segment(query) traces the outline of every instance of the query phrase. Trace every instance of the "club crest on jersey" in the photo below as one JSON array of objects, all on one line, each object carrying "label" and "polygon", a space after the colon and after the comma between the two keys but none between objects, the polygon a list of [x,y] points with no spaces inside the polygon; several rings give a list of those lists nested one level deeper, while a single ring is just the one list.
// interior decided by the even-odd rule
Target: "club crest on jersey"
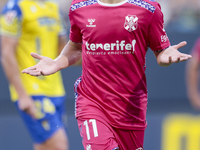
[{"label": "club crest on jersey", "polygon": [[138,17],[135,15],[128,15],[125,17],[125,21],[124,28],[130,32],[135,31],[137,29],[138,25]]},{"label": "club crest on jersey", "polygon": [[14,21],[17,15],[17,12],[15,11],[11,11],[7,12],[7,14],[5,16],[5,22],[9,25],[13,24]]}]

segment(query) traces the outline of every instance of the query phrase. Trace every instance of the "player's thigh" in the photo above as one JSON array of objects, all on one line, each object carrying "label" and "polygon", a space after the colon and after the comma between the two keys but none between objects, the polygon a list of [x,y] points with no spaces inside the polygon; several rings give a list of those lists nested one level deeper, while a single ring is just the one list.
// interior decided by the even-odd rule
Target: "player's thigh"
[{"label": "player's thigh", "polygon": [[106,150],[118,150],[118,144],[113,134],[112,128],[110,127],[108,123],[102,120],[101,121],[97,119],[92,118],[88,119],[81,119],[80,117],[77,119],[79,128],[80,134],[82,138],[82,142],[85,150]]},{"label": "player's thigh", "polygon": [[34,150],[68,150],[69,146],[68,145],[68,140],[66,135],[65,130],[64,128],[59,128],[49,139],[44,142],[40,144],[36,143],[34,145]]},{"label": "player's thigh", "polygon": [[67,132],[68,121],[67,123],[68,118],[67,120],[66,106],[65,104],[66,100],[66,96],[62,96],[64,97],[55,97],[51,98],[52,103],[53,103],[56,109],[56,113],[58,114],[58,119],[60,119],[60,122],[64,124],[63,125],[65,128]]},{"label": "player's thigh", "polygon": [[117,141],[119,145],[120,150],[143,150],[144,134],[144,130],[128,130],[118,129],[114,129],[114,133]]},{"label": "player's thigh", "polygon": [[50,98],[52,103],[53,103],[55,107],[57,112],[60,116],[61,121],[63,118],[62,119],[63,115],[67,114],[66,113],[66,105],[65,104],[66,100],[66,96],[62,96],[64,97],[52,97]]}]

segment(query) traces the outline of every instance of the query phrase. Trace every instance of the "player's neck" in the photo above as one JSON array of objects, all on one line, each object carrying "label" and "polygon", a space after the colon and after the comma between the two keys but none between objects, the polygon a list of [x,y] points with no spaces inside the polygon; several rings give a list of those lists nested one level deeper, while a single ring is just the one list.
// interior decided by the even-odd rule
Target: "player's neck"
[{"label": "player's neck", "polygon": [[127,0],[99,0],[100,2],[110,4],[114,4],[119,3]]}]

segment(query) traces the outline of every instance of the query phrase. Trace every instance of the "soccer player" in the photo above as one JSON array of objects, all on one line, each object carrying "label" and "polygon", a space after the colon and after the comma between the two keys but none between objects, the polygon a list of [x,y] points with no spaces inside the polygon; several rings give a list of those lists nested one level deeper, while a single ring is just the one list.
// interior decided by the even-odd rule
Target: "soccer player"
[{"label": "soccer player", "polygon": [[188,97],[190,101],[193,108],[197,110],[200,110],[200,99],[199,86],[199,75],[200,57],[200,36],[195,42],[195,43],[191,51],[193,58],[188,61],[186,67],[186,78]]},{"label": "soccer player", "polygon": [[163,15],[161,11],[160,5],[156,2],[148,0],[73,0],[71,6],[69,16],[71,25],[70,40],[64,48],[59,56],[54,60],[44,56],[34,53],[30,53],[33,57],[39,59],[39,63],[22,71],[33,76],[44,76],[52,74],[75,63],[82,57],[82,75],[75,83],[75,113],[82,138],[82,142],[85,150],[143,150],[144,131],[147,125],[146,119],[147,99],[147,89],[145,73],[146,63],[145,58],[148,47],[150,47],[156,56],[158,64],[162,66],[168,66],[172,64],[184,61],[192,57],[190,55],[182,53],[176,50],[186,45],[185,41],[170,47],[170,42],[164,29]]},{"label": "soccer player", "polygon": [[30,52],[34,52],[49,57],[53,59],[57,57],[67,42],[66,32],[58,4],[56,2],[45,0],[9,0],[2,11],[1,18],[1,27],[0,31],[1,37],[1,59],[4,70],[9,82],[10,86],[11,99],[15,104],[21,116],[22,117],[33,140],[35,150],[68,150],[68,141],[63,120],[66,116],[64,106],[66,98],[65,91],[62,81],[61,73],[59,72],[51,76],[34,77],[21,74],[21,71],[27,67],[35,65],[38,61],[30,56]]}]

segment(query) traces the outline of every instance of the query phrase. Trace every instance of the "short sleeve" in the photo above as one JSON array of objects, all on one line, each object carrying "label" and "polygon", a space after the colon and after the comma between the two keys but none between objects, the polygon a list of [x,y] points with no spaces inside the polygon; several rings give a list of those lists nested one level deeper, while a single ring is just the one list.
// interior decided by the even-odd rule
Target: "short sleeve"
[{"label": "short sleeve", "polygon": [[149,26],[148,33],[149,46],[153,51],[157,51],[165,49],[169,47],[170,46],[170,42],[168,37],[164,28],[164,23],[163,12],[162,14],[160,6],[158,3],[156,9],[153,14],[152,19]]},{"label": "short sleeve", "polygon": [[69,15],[70,22],[71,26],[70,31],[70,36],[69,37],[72,42],[78,43],[82,43],[82,36],[81,31],[77,24],[75,20],[75,16],[76,17],[74,12],[70,12]]},{"label": "short sleeve", "polygon": [[0,22],[0,27],[1,25],[0,33],[1,35],[5,35],[9,36],[16,37],[18,38],[21,34],[22,15],[21,10],[17,3],[13,2],[15,1],[10,0],[3,9],[2,13],[1,11]]}]

